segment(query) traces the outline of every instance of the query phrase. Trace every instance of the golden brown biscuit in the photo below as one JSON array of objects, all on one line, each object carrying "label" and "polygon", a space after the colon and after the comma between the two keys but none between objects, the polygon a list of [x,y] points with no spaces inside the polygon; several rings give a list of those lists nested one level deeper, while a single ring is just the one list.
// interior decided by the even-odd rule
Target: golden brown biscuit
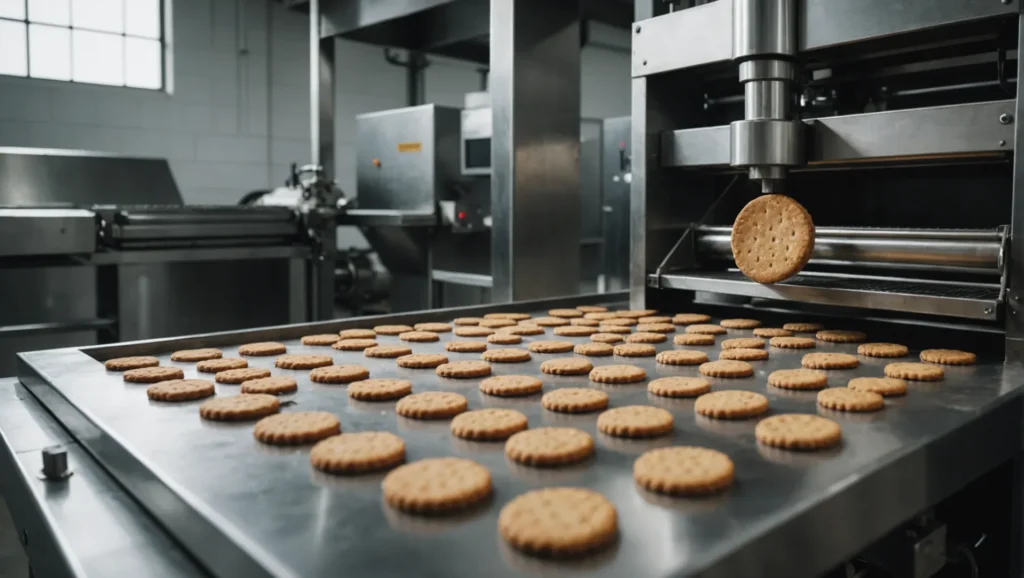
[{"label": "golden brown biscuit", "polygon": [[438,376],[442,377],[460,379],[482,377],[490,375],[492,370],[490,364],[485,361],[456,361],[443,364],[436,367],[435,372]]},{"label": "golden brown biscuit", "polygon": [[151,400],[172,402],[196,400],[215,395],[215,385],[207,380],[193,379],[180,379],[160,382],[147,388],[147,395]]},{"label": "golden brown biscuit", "polygon": [[638,325],[637,320],[633,318],[619,317],[615,317],[601,320],[601,326],[612,326],[629,327],[633,326]]},{"label": "golden brown biscuit", "polygon": [[320,441],[310,450],[310,464],[319,471],[338,474],[357,474],[389,468],[403,462],[405,458],[405,444],[401,438],[388,432],[360,432],[334,436]]},{"label": "golden brown biscuit", "polygon": [[765,340],[758,338],[734,338],[724,340],[721,344],[721,349],[735,349],[739,348],[748,349],[765,349]]},{"label": "golden brown biscuit", "polygon": [[331,345],[333,349],[343,351],[361,351],[378,346],[378,342],[374,339],[364,338],[348,338],[344,339],[340,339]]},{"label": "golden brown biscuit", "polygon": [[599,332],[603,333],[607,333],[625,335],[630,334],[632,331],[629,326],[617,325],[600,325],[598,328]]},{"label": "golden brown biscuit", "polygon": [[243,394],[234,396],[214,398],[203,403],[199,408],[200,416],[204,419],[219,421],[229,421],[252,420],[277,413],[280,407],[280,402],[275,396],[263,394]]},{"label": "golden brown biscuit", "polygon": [[[445,351],[464,353],[477,353],[485,351],[487,348],[487,343],[478,341],[450,341],[445,344]],[[488,337],[489,342],[491,337],[494,335]]]},{"label": "golden brown biscuit", "polygon": [[270,377],[271,373],[270,370],[262,368],[239,368],[220,371],[215,374],[215,382],[227,384],[240,384],[250,380]]},{"label": "golden brown biscuit", "polygon": [[544,333],[544,329],[536,325],[523,324],[513,327],[509,327],[502,330],[503,333],[514,335],[527,336],[539,335]]},{"label": "golden brown biscuit", "polygon": [[827,386],[827,375],[823,372],[813,369],[808,369],[801,368],[797,369],[787,369],[777,370],[769,374],[767,381],[769,385],[776,387],[787,389],[796,389],[800,390],[819,389]]},{"label": "golden brown biscuit", "polygon": [[584,316],[584,318],[597,320],[600,321],[606,319],[616,318],[616,314],[612,312],[605,311],[603,312],[587,312]]},{"label": "golden brown biscuit", "polygon": [[769,356],[768,352],[763,349],[741,348],[734,348],[732,349],[724,349],[720,352],[719,359],[729,360],[756,361],[766,360]]},{"label": "golden brown biscuit", "polygon": [[637,310],[621,310],[616,312],[616,315],[621,318],[626,318],[637,319],[654,315],[658,311],[653,309],[641,309]]},{"label": "golden brown biscuit", "polygon": [[638,318],[638,324],[662,324],[671,323],[673,317],[667,316],[649,316],[645,317]]},{"label": "golden brown biscuit", "polygon": [[372,358],[397,358],[411,354],[412,350],[408,347],[399,345],[386,345],[382,346],[369,347],[363,350],[364,356]]},{"label": "golden brown biscuit", "polygon": [[573,343],[566,341],[533,341],[528,346],[529,351],[537,353],[563,353],[571,351],[574,347]]},{"label": "golden brown biscuit", "polygon": [[656,357],[656,362],[668,365],[698,365],[708,361],[707,355],[703,352],[681,349],[683,350],[670,350],[659,352]]},{"label": "golden brown biscuit", "polygon": [[706,448],[687,446],[676,446],[650,450],[641,455],[634,463],[633,474],[638,485],[650,491],[672,495],[684,495],[697,496],[717,493],[726,489],[733,483],[735,472],[733,462],[723,453]]},{"label": "golden brown biscuit", "polygon": [[374,327],[374,331],[379,335],[389,335],[387,336],[399,335],[402,333],[414,330],[411,326],[399,324],[394,324],[390,325],[380,325]]},{"label": "golden brown biscuit", "polygon": [[789,349],[804,349],[815,348],[816,344],[814,339],[805,337],[789,337],[782,336],[778,337],[772,337],[769,342],[772,347],[775,347]]},{"label": "golden brown biscuit", "polygon": [[420,353],[418,354],[411,354],[402,356],[396,359],[396,363],[399,367],[416,369],[435,368],[443,364],[448,362],[448,357],[442,354],[426,353]]},{"label": "golden brown biscuit", "polygon": [[418,323],[413,326],[416,331],[422,331],[438,333],[452,332],[452,327],[448,323],[438,322],[427,322],[423,323]]},{"label": "golden brown biscuit", "polygon": [[515,434],[509,438],[505,445],[505,455],[515,462],[532,466],[558,466],[582,461],[594,453],[594,442],[590,435],[576,428],[558,427],[543,427],[530,429]]},{"label": "golden brown biscuit", "polygon": [[670,323],[639,323],[635,328],[636,332],[647,333],[672,333],[676,331],[675,326]]},{"label": "golden brown biscuit", "polygon": [[607,312],[608,308],[604,306],[592,305],[583,305],[581,306],[577,306],[576,309],[584,313],[598,313]]},{"label": "golden brown biscuit", "polygon": [[710,316],[705,314],[685,313],[679,313],[672,317],[672,323],[679,325],[701,324],[709,322],[712,318]]},{"label": "golden brown biscuit", "polygon": [[240,390],[241,393],[258,393],[274,395],[280,395],[297,391],[297,382],[294,378],[287,376],[274,376],[272,377],[260,378],[249,380],[242,382]]},{"label": "golden brown biscuit", "polygon": [[[510,345],[522,343],[522,336],[500,332],[491,335],[487,337],[487,342],[493,344]],[[479,351],[482,351],[486,349],[486,344],[485,347]],[[446,349],[450,350],[446,345]]]},{"label": "golden brown biscuit", "polygon": [[608,356],[613,354],[614,349],[610,344],[597,342],[591,342],[578,344],[573,348],[573,352],[579,355],[592,356]]},{"label": "golden brown biscuit", "polygon": [[502,376],[495,376],[482,380],[479,386],[480,391],[489,395],[507,397],[512,397],[530,395],[539,392],[542,388],[542,381],[533,376],[521,375],[504,375]]},{"label": "golden brown biscuit", "polygon": [[570,324],[574,326],[596,327],[600,324],[599,321],[590,319],[582,318],[575,318],[570,320]]},{"label": "golden brown biscuit", "polygon": [[472,326],[459,326],[454,329],[454,335],[461,337],[484,337],[495,333],[494,329],[486,327]]},{"label": "golden brown biscuit", "polygon": [[507,409],[482,409],[462,413],[454,417],[450,424],[450,430],[454,436],[466,439],[491,441],[496,440],[503,440],[520,431],[527,429],[528,424],[526,416],[518,411]]},{"label": "golden brown biscuit", "polygon": [[582,488],[557,487],[530,491],[515,498],[503,507],[499,515],[498,530],[505,541],[515,548],[526,553],[556,558],[579,556],[605,547],[613,542],[617,534],[617,513],[612,503],[599,493]]},{"label": "golden brown biscuit", "polygon": [[246,344],[239,346],[238,351],[240,355],[253,356],[269,356],[282,354],[286,352],[286,348],[283,344],[276,342],[258,342]]},{"label": "golden brown biscuit", "polygon": [[654,346],[646,343],[624,343],[613,346],[613,353],[618,356],[631,357],[651,357],[656,355],[656,350]]},{"label": "golden brown biscuit", "polygon": [[562,326],[571,324],[567,319],[556,317],[540,317],[532,320],[532,324],[539,326],[548,327]]},{"label": "golden brown biscuit", "polygon": [[159,365],[159,358],[148,356],[135,356],[129,357],[111,359],[104,362],[105,369],[112,371],[121,371],[144,368],[155,367]]},{"label": "golden brown biscuit", "polygon": [[905,395],[907,391],[906,382],[902,379],[888,377],[882,378],[866,377],[852,379],[848,382],[847,387],[858,391],[863,391],[877,393],[883,396],[900,396]]},{"label": "golden brown biscuit", "polygon": [[421,342],[435,342],[439,340],[438,334],[430,331],[421,331],[413,330],[415,331],[410,331],[399,334],[399,339],[403,341],[418,343]]},{"label": "golden brown biscuit", "polygon": [[909,350],[905,345],[890,343],[865,343],[858,346],[857,353],[865,356],[887,358],[903,357],[909,355]]},{"label": "golden brown biscuit", "polygon": [[492,491],[491,475],[487,469],[473,461],[461,458],[447,457],[424,459],[398,467],[387,475],[382,484],[385,501],[394,508],[412,513],[425,514],[439,514],[461,510],[478,503],[489,497]]},{"label": "golden brown biscuit", "polygon": [[685,333],[683,334],[677,335],[673,338],[673,342],[675,345],[690,346],[708,346],[716,344],[714,335],[704,334],[695,334]]},{"label": "golden brown biscuit", "polygon": [[485,328],[490,328],[494,329],[508,327],[517,326],[517,321],[510,319],[484,319],[480,321],[479,326]]},{"label": "golden brown biscuit", "polygon": [[758,327],[753,330],[753,334],[757,337],[785,337],[792,336],[793,332],[787,329],[781,328],[774,328]]},{"label": "golden brown biscuit", "polygon": [[171,380],[178,380],[183,379],[184,375],[182,370],[175,367],[158,366],[154,367],[145,367],[127,370],[123,374],[123,378],[125,382],[136,383],[156,383]]},{"label": "golden brown biscuit", "polygon": [[596,333],[591,335],[590,338],[592,341],[600,343],[616,343],[624,341],[623,337],[621,335],[614,333],[600,332],[602,333]]},{"label": "golden brown biscuit", "polygon": [[625,340],[628,343],[642,343],[646,344],[655,343],[660,343],[664,342],[668,339],[663,333],[649,332],[639,332],[628,335]]},{"label": "golden brown biscuit", "polygon": [[510,319],[516,321],[522,321],[531,318],[530,314],[513,312],[499,312],[495,313],[489,313],[483,316],[487,319]]},{"label": "golden brown biscuit", "polygon": [[608,394],[597,390],[584,388],[562,388],[545,394],[540,401],[542,405],[546,410],[564,413],[584,413],[606,408],[608,404]]},{"label": "golden brown biscuit", "polygon": [[286,354],[279,357],[275,360],[275,366],[284,369],[309,369],[328,366],[333,364],[333,359],[328,355],[290,354]]},{"label": "golden brown biscuit", "polygon": [[254,438],[262,443],[277,445],[298,445],[312,443],[341,433],[341,425],[337,417],[327,412],[319,411],[307,411],[272,415],[263,418],[255,424],[253,431]]},{"label": "golden brown biscuit", "polygon": [[349,398],[365,401],[384,401],[398,399],[410,394],[412,390],[412,385],[410,381],[401,379],[377,378],[358,381],[349,384],[348,389]]},{"label": "golden brown biscuit", "polygon": [[695,334],[717,335],[726,333],[726,329],[718,325],[708,324],[696,324],[687,326],[686,333]]},{"label": "golden brown biscuit", "polygon": [[765,445],[794,450],[819,450],[829,448],[839,444],[842,438],[840,426],[833,421],[816,415],[800,414],[782,414],[765,418],[758,423],[755,429],[755,436],[758,442]]},{"label": "golden brown biscuit", "polygon": [[850,369],[858,367],[859,361],[852,355],[841,353],[810,353],[803,356],[801,363],[803,367],[811,369]]},{"label": "golden brown biscuit", "polygon": [[641,368],[631,365],[626,365],[619,364],[615,365],[610,365],[598,366],[589,372],[589,380],[600,383],[617,384],[633,383],[643,381],[647,376],[646,372]]},{"label": "golden brown biscuit", "polygon": [[610,409],[600,414],[597,421],[598,430],[605,434],[618,437],[637,438],[657,437],[671,433],[674,423],[674,419],[671,413],[663,409],[649,406],[635,405]]},{"label": "golden brown biscuit", "polygon": [[752,376],[754,372],[753,368],[748,362],[737,360],[719,360],[708,362],[700,365],[699,372],[703,375],[712,377],[733,378],[740,378]]},{"label": "golden brown biscuit", "polygon": [[321,367],[314,369],[310,372],[310,380],[317,383],[336,384],[349,383],[364,380],[368,378],[370,374],[368,369],[360,365],[350,364],[344,365],[336,365]]},{"label": "golden brown biscuit", "polygon": [[545,361],[540,366],[541,372],[554,375],[580,375],[589,373],[593,367],[591,363],[585,359],[581,358],[558,358]]},{"label": "golden brown biscuit", "polygon": [[925,349],[920,354],[921,361],[932,363],[954,365],[973,365],[976,361],[976,354],[964,351],[947,349]]},{"label": "golden brown biscuit", "polygon": [[696,397],[704,394],[710,391],[711,385],[706,379],[698,377],[683,377],[676,376],[672,377],[664,377],[653,380],[648,384],[648,391],[652,394],[665,397],[681,398],[686,397]]},{"label": "golden brown biscuit", "polygon": [[313,335],[307,335],[302,337],[300,341],[302,345],[317,346],[328,346],[335,343],[342,338],[336,334],[315,334]]},{"label": "golden brown biscuit", "polygon": [[783,325],[784,329],[797,333],[815,333],[825,328],[821,323],[803,322],[790,322]]},{"label": "golden brown biscuit", "polygon": [[864,332],[849,330],[821,330],[816,333],[815,337],[819,340],[828,342],[843,343],[859,343],[867,340],[867,336]]},{"label": "golden brown biscuit", "polygon": [[453,324],[457,326],[477,326],[483,318],[475,317],[461,317],[453,320]]},{"label": "golden brown biscuit", "polygon": [[720,323],[721,326],[729,329],[752,329],[760,326],[761,324],[760,320],[740,318],[733,319],[723,319]]},{"label": "golden brown biscuit", "polygon": [[481,358],[486,361],[498,363],[520,363],[530,361],[532,358],[529,352],[523,349],[511,348],[501,348],[497,349],[490,349],[482,353]]},{"label": "golden brown biscuit", "polygon": [[573,318],[582,317],[585,313],[577,309],[568,309],[564,308],[562,309],[553,309],[548,312],[549,315],[553,317],[567,318]]},{"label": "golden brown biscuit", "polygon": [[371,329],[365,329],[357,328],[355,329],[347,329],[339,331],[339,337],[342,339],[358,339],[373,338],[376,336],[376,332]]},{"label": "golden brown biscuit", "polygon": [[782,281],[800,272],[810,259],[814,247],[815,229],[810,215],[801,204],[787,196],[776,194],[765,194],[757,197],[746,205],[738,214],[733,225],[731,239],[732,254],[737,267],[749,278],[760,283],[774,283]]},{"label": "golden brown biscuit", "polygon": [[869,412],[881,410],[885,405],[882,396],[878,393],[859,391],[845,387],[837,387],[821,390],[817,396],[817,404],[825,408],[839,411],[860,412]]},{"label": "golden brown biscuit", "polygon": [[938,381],[944,379],[944,372],[942,368],[935,365],[931,365],[926,363],[890,363],[884,367],[884,373],[887,377],[894,378],[917,381]]},{"label": "golden brown biscuit", "polygon": [[449,392],[438,392],[434,391],[408,395],[400,399],[396,405],[396,413],[402,416],[415,419],[447,419],[465,411],[468,406],[466,398],[460,394]]},{"label": "golden brown biscuit", "polygon": [[595,327],[583,326],[570,325],[566,326],[555,327],[553,330],[553,334],[561,336],[580,337],[586,337],[599,331]]},{"label": "golden brown biscuit", "polygon": [[710,418],[727,419],[745,419],[757,416],[767,412],[769,407],[768,400],[764,395],[754,392],[739,390],[725,390],[703,394],[696,401],[694,407],[696,413]]},{"label": "golden brown biscuit", "polygon": [[223,356],[222,351],[214,348],[202,348],[204,349],[181,350],[173,352],[170,357],[171,361],[190,362],[195,362],[220,358]]}]

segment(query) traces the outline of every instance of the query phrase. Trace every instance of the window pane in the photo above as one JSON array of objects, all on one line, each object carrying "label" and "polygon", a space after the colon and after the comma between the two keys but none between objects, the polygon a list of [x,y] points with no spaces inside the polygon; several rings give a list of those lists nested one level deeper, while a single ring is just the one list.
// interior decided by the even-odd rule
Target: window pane
[{"label": "window pane", "polygon": [[38,23],[43,23],[61,25],[70,25],[70,19],[69,0],[28,0],[28,16],[30,21]]},{"label": "window pane", "polygon": [[5,18],[10,18],[24,20],[26,15],[25,12],[25,0],[0,0],[0,17]]},{"label": "window pane", "polygon": [[162,85],[162,49],[160,41],[125,37],[125,85],[132,87],[154,89],[160,89]]},{"label": "window pane", "polygon": [[124,85],[123,37],[111,34],[77,30],[73,30],[72,76],[74,81],[101,84]]},{"label": "window pane", "polygon": [[27,75],[27,58],[26,25],[20,22],[0,21],[0,74],[23,76]]},{"label": "window pane", "polygon": [[29,69],[31,77],[61,80],[71,80],[71,63],[70,30],[66,28],[34,24],[29,25]]},{"label": "window pane", "polygon": [[[72,0],[72,27],[119,33],[124,32],[124,6],[122,0]],[[129,0],[130,3],[138,0]]]},{"label": "window pane", "polygon": [[127,34],[156,39],[160,38],[161,9],[159,0],[126,0],[125,30]]}]

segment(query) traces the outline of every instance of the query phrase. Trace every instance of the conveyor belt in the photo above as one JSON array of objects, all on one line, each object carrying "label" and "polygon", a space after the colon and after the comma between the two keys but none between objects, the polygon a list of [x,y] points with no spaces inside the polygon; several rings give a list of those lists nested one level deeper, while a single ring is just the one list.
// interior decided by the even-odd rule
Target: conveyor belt
[{"label": "conveyor belt", "polygon": [[[441,380],[431,370],[398,369],[393,361],[297,344],[300,335],[390,322],[432,321],[522,306],[503,306],[263,329],[110,346],[22,354],[21,380],[146,507],[212,572],[224,575],[326,576],[335,575],[494,577],[532,574],[614,576],[812,576],[829,569],[899,524],[1020,450],[1022,371],[988,359],[974,367],[948,368],[945,382],[912,385],[906,398],[888,400],[882,413],[863,415],[827,414],[842,425],[845,443],[836,450],[811,455],[759,448],[752,435],[756,420],[728,422],[695,418],[692,400],[669,400],[648,395],[643,385],[599,386],[582,377],[542,376],[547,391],[566,386],[600,387],[610,395],[612,408],[639,403],[667,408],[677,419],[672,436],[642,442],[597,435],[594,415],[564,415],[543,411],[536,396],[511,400],[484,396],[477,389],[478,380]],[[595,435],[597,455],[579,467],[534,470],[505,460],[501,443],[468,442],[450,436],[447,422],[423,422],[396,417],[393,403],[362,403],[349,400],[344,387],[310,384],[307,371],[272,371],[296,376],[300,383],[293,410],[327,410],[339,415],[345,432],[386,429],[406,439],[409,460],[452,454],[476,460],[491,470],[495,491],[490,503],[455,517],[427,518],[400,514],[381,503],[380,474],[350,478],[318,474],[308,466],[308,448],[271,448],[252,440],[250,424],[213,424],[198,419],[196,402],[168,406],[147,401],[143,386],[126,384],[96,360],[124,355],[157,353],[166,365],[171,350],[216,345],[233,357],[238,344],[265,339],[283,340],[291,353],[330,352],[338,363],[361,363],[375,376],[412,379],[415,391],[443,390],[463,393],[472,408],[499,407],[523,410],[532,425],[569,425]],[[496,534],[497,512],[513,497],[531,489],[556,485],[586,486],[606,494],[619,510],[621,538],[615,547],[600,555],[570,563],[533,559],[508,549]],[[702,445],[727,452],[737,465],[737,484],[725,495],[707,499],[671,499],[638,490],[631,477],[631,463],[643,450],[674,444]],[[798,367],[802,352],[772,349],[769,361],[755,363],[756,377],[736,380],[712,379],[713,387],[762,391],[769,397],[773,413],[817,411],[814,392],[788,392],[766,387],[765,376],[776,368]],[[650,376],[697,375],[697,369],[658,366],[653,359],[593,358],[595,364],[632,363],[645,368]],[[831,372],[831,385],[843,385],[850,376],[879,376],[886,361],[863,358],[860,369]],[[558,356],[535,354],[532,363],[494,365],[495,374],[537,374],[540,361]],[[440,343],[411,345],[418,352],[440,352],[450,333]],[[822,344],[818,351],[855,351],[855,346]],[[273,368],[273,358],[249,358],[251,366]],[[587,339],[554,337],[547,335],[523,339],[562,339],[581,343]],[[235,386],[217,385],[219,396],[236,392]],[[450,359],[477,359],[477,354],[449,354]],[[196,378],[192,364],[176,364]],[[398,343],[398,337],[380,337],[382,343]],[[552,301],[532,312],[563,305]],[[730,331],[730,336],[748,336],[751,331]],[[704,349],[716,359],[718,346]]]}]

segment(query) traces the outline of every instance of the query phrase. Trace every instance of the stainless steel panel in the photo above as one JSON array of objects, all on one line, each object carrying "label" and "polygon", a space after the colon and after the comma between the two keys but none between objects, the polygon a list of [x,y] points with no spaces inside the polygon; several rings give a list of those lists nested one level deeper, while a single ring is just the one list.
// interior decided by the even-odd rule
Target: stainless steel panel
[{"label": "stainless steel panel", "polygon": [[580,1],[551,2],[543,0],[491,1],[491,47],[490,86],[493,116],[491,200],[492,222],[492,298],[497,302],[575,294],[579,291],[580,187],[579,162],[580,136]]},{"label": "stainless steel panel", "polygon": [[[804,121],[808,146],[808,165],[860,160],[1013,151],[1015,143],[1014,134],[1016,122],[1004,124],[999,121],[1002,114],[1014,114],[1014,100],[1000,101],[819,118]],[[661,134],[662,162],[663,167],[725,165],[730,163],[730,131],[728,126],[676,130]]]},{"label": "stainless steel panel", "polygon": [[[343,387],[310,383],[306,371],[273,371],[294,376],[301,385],[292,399],[302,410],[326,410],[338,414],[346,431],[389,430],[405,438],[409,461],[451,454],[474,459],[491,470],[496,495],[489,503],[455,518],[429,519],[401,514],[382,504],[379,474],[354,478],[323,476],[310,469],[306,448],[268,450],[252,441],[250,424],[208,424],[195,417],[197,402],[169,405],[149,403],[141,386],[126,386],[95,359],[132,354],[156,354],[168,365],[167,352],[183,347],[218,346],[233,356],[239,343],[267,339],[284,340],[292,352],[315,351],[298,343],[299,335],[381,323],[439,320],[509,308],[501,306],[340,321],[98,348],[85,352],[70,350],[26,354],[23,378],[41,400],[86,442],[108,468],[215,573],[235,575],[249,562],[258,562],[264,572],[250,566],[250,575],[310,576],[344,574],[479,576],[572,575],[582,571],[594,576],[812,576],[824,573],[899,524],[1021,451],[1021,368],[984,358],[974,367],[948,367],[946,380],[938,384],[912,383],[907,397],[890,399],[882,413],[868,415],[826,414],[843,426],[844,444],[833,451],[811,454],[767,450],[754,442],[755,420],[728,423],[694,418],[693,401],[650,397],[643,386],[602,387],[615,407],[636,404],[661,406],[675,415],[674,434],[656,440],[624,440],[596,434],[596,415],[562,416],[543,411],[535,396],[523,399],[492,398],[477,392],[478,380],[440,380],[429,370],[400,370],[393,362],[325,349],[340,363],[363,363],[374,377],[410,378],[418,391],[459,391],[469,398],[470,408],[501,407],[524,411],[532,425],[572,425],[595,435],[597,455],[580,467],[542,472],[508,463],[499,444],[461,442],[451,437],[447,425],[396,418],[392,403],[361,404],[350,400]],[[609,552],[570,564],[524,556],[504,546],[495,531],[500,507],[522,492],[549,485],[585,486],[606,494],[619,509],[620,541]],[[631,463],[644,450],[671,444],[696,444],[727,452],[736,464],[737,484],[723,496],[702,500],[666,499],[638,490],[632,478]],[[713,387],[759,391],[768,395],[773,413],[818,412],[814,392],[790,393],[765,386],[770,371],[797,366],[803,353],[772,350],[770,360],[757,363],[754,379],[712,379]],[[887,360],[864,359],[859,369],[828,372],[834,386],[852,377],[879,375]],[[651,358],[630,358],[652,376],[697,375],[696,368],[661,366]],[[537,354],[530,363],[494,366],[496,374],[539,374],[538,365],[550,356]],[[543,376],[547,390],[570,386],[596,387],[586,377]],[[854,344],[821,344],[820,351],[855,352]],[[800,556],[779,556],[798,543],[812,543]],[[450,334],[439,343],[418,345],[420,351],[441,351]],[[556,305],[512,306],[538,314]],[[252,358],[254,367],[273,367],[273,359]],[[843,531],[823,531],[838,519],[843,519]],[[193,377],[193,364],[175,364]],[[448,354],[455,359],[474,359],[474,354]],[[236,387],[217,385],[219,392],[234,393]],[[956,468],[934,468],[939,463],[957,463]],[[730,331],[730,336],[747,336],[750,331]]]},{"label": "stainless steel panel", "polygon": [[913,279],[903,279],[804,272],[782,283],[762,284],[750,280],[737,271],[711,272],[695,272],[650,275],[649,280],[653,285],[671,289],[698,291],[758,298],[926,314],[992,321],[998,319],[999,301],[999,285],[974,283],[931,282]]},{"label": "stainless steel panel", "polygon": [[97,236],[97,225],[95,213],[82,209],[66,209],[0,208],[0,257],[82,254],[91,253],[96,250]]},{"label": "stainless steel panel", "polygon": [[439,108],[432,105],[418,106],[360,115],[356,117],[357,141],[357,184],[359,207],[363,209],[381,209],[428,212],[435,209],[437,178],[436,170],[435,111]]},{"label": "stainless steel panel", "polygon": [[630,193],[632,177],[631,120],[628,116],[619,118],[605,119],[602,130],[602,169],[601,182],[603,207],[602,224],[604,263],[603,269],[608,290],[615,291],[628,289],[629,264],[630,260]]},{"label": "stainless steel panel", "polygon": [[708,4],[674,12],[639,22],[633,26],[632,43],[632,77],[637,77],[662,73],[677,69],[731,60],[733,56],[732,28],[733,24],[733,1],[720,0]]},{"label": "stainless steel panel", "polygon": [[[1005,327],[1007,339],[1007,361],[1021,361],[1024,356],[1024,312],[1020,304],[1024,296],[1024,242],[1020,242],[1024,234],[1024,157],[1015,154],[1013,160],[1010,238],[1018,241],[1011,243],[1007,263],[1007,287],[1006,294],[1007,314],[1005,318]],[[1024,115],[1024,99],[1018,98],[1014,108],[1014,116],[1017,120],[1013,123],[1014,137],[1008,141],[1014,144],[1019,138],[1024,144]],[[1024,17],[1018,20],[1018,48],[1024,41]],[[1017,58],[1017,78],[1024,78],[1024,58]]]}]

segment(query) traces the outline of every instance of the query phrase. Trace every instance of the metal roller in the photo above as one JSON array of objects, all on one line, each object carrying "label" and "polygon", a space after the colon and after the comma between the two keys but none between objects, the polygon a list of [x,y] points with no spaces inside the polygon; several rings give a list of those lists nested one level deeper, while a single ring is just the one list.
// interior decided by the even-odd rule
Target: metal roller
[{"label": "metal roller", "polygon": [[[1002,269],[1002,233],[998,230],[947,230],[821,227],[816,229],[815,242],[811,263],[858,266],[905,267],[937,271],[962,270],[981,273],[1000,273]],[[696,249],[700,258],[731,260],[731,226],[702,226],[696,232]]]}]

